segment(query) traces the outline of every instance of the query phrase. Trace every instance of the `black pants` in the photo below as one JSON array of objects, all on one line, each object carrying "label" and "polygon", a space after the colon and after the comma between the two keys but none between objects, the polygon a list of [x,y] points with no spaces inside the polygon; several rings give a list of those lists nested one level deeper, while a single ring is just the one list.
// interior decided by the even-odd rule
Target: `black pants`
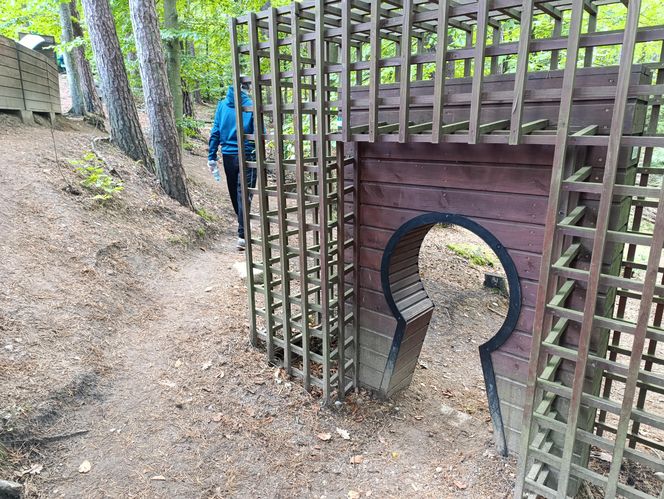
[{"label": "black pants", "polygon": [[[240,175],[239,156],[230,154],[222,154],[223,164],[227,182],[228,191],[232,204],[238,220],[238,236],[241,240],[245,238],[245,230],[243,216],[243,212],[245,208],[245,204],[242,197],[242,188]],[[246,179],[249,188],[254,188],[256,184],[256,168],[247,168]],[[250,193],[246,205],[246,209],[250,210],[252,196]]]}]

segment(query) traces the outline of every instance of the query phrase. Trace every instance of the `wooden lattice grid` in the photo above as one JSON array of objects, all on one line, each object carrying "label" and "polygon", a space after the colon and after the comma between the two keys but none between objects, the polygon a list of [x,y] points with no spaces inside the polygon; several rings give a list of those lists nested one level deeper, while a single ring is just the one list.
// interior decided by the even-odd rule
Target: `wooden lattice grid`
[{"label": "wooden lattice grid", "polygon": [[[532,345],[516,493],[562,498],[584,480],[602,488],[607,496],[654,497],[620,480],[620,466],[624,459],[636,461],[654,473],[663,472],[662,443],[643,436],[643,427],[664,433],[664,418],[648,400],[664,393],[663,351],[664,276],[660,267],[664,230],[662,169],[652,163],[653,155],[662,150],[660,103],[664,92],[663,61],[643,66],[654,75],[647,83],[630,81],[637,44],[661,44],[664,26],[639,27],[641,0],[626,1],[624,29],[600,32],[603,8],[615,8],[616,2],[605,0],[518,1],[514,0],[400,1],[316,0],[255,13],[231,22],[235,87],[251,82],[255,121],[256,161],[241,157],[241,168],[258,167],[258,187],[242,191],[257,195],[258,213],[247,213],[247,254],[252,340],[265,342],[270,361],[280,361],[289,374],[302,377],[306,387],[320,387],[326,399],[358,386],[358,278],[355,266],[359,260],[357,223],[359,174],[352,157],[344,158],[344,145],[361,142],[490,143],[554,145],[555,149]],[[596,51],[610,47],[621,47],[617,81],[588,88],[575,87],[575,74],[596,64]],[[571,118],[578,99],[613,99],[610,128],[575,124]],[[559,105],[558,120],[523,118],[528,102],[547,99]],[[645,129],[624,130],[627,103],[636,101],[644,110]],[[563,81],[559,89],[529,84],[531,74],[562,69]],[[606,474],[590,468],[588,462],[592,446],[612,454],[612,464]],[[585,165],[578,153],[585,147],[605,148],[602,169]],[[468,119],[445,123],[446,106],[467,105]],[[512,75],[505,89],[484,91],[484,81],[499,75]],[[483,119],[493,105],[511,103],[510,115],[497,120]],[[550,18],[550,36],[533,36],[534,19]],[[448,92],[445,81],[466,77],[469,92]],[[546,66],[533,67],[532,57],[547,53]],[[644,225],[644,210],[655,222]],[[520,26],[518,40],[508,37]],[[646,263],[635,260],[636,255],[647,255]],[[262,283],[253,278],[256,271],[262,272]]]}]

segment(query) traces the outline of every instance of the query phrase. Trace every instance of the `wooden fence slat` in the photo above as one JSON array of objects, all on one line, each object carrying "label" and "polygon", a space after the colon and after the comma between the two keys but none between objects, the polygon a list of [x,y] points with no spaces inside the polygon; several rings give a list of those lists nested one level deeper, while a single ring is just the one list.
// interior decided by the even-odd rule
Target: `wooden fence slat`
[{"label": "wooden fence slat", "polygon": [[434,86],[433,108],[432,129],[432,142],[436,144],[440,142],[441,128],[443,124],[444,93],[446,74],[446,59],[448,40],[448,22],[449,0],[439,0],[438,5],[438,24],[437,29],[436,64]]},{"label": "wooden fence slat", "polygon": [[517,68],[515,78],[514,94],[511,114],[511,118],[509,144],[514,145],[519,144],[522,135],[521,122],[523,114],[524,99],[529,59],[529,49],[532,25],[533,3],[531,0],[524,0],[521,14],[520,33],[517,63]]},{"label": "wooden fence slat", "polygon": [[[310,389],[310,353],[309,296],[310,289],[307,250],[307,219],[304,152],[302,140],[296,140],[294,146],[296,170],[296,184],[298,204],[298,221],[299,267],[301,294],[303,298],[300,305],[300,310],[303,318],[301,327],[302,341],[303,380],[305,391]],[[294,134],[298,138],[302,133],[302,102],[300,48],[300,24],[299,5],[296,1],[292,6],[291,31],[293,39],[291,51],[293,71],[293,100],[294,104],[293,117]]]},{"label": "wooden fence slat", "polygon": [[[250,337],[252,345],[257,346],[257,331],[256,316],[253,312],[256,308],[256,294],[254,278],[253,251],[252,234],[249,209],[244,209],[243,213],[245,232],[245,257],[248,287],[247,294],[250,317]],[[233,83],[235,91],[235,110],[237,123],[243,123],[242,97],[239,91],[241,87],[240,74],[241,76],[240,55],[237,51],[231,51],[231,60],[233,68]],[[245,147],[245,137],[244,128],[240,126],[237,130],[237,136],[239,148],[239,162],[241,178],[242,200],[249,199],[249,187],[246,181],[248,168]],[[230,35],[231,47],[238,43],[237,20],[231,17],[230,24]]]},{"label": "wooden fence slat", "polygon": [[[329,400],[331,393],[331,364],[330,360],[331,342],[331,320],[329,307],[330,299],[330,286],[329,271],[330,267],[328,218],[329,210],[327,175],[328,171],[327,160],[326,119],[325,64],[326,60],[325,19],[325,0],[316,0],[315,6],[316,16],[315,26],[316,40],[315,44],[316,74],[316,127],[318,138],[316,142],[316,153],[318,169],[318,195],[320,200],[319,219],[320,277],[320,303],[323,304],[320,315],[320,323],[323,343],[322,348],[322,353],[324,360],[322,368],[323,380],[323,392],[325,400]],[[376,129],[374,122],[374,134]]]},{"label": "wooden fence slat", "polygon": [[[265,162],[265,141],[263,137],[265,131],[264,116],[262,100],[262,91],[259,78],[260,74],[260,64],[258,52],[258,29],[255,13],[250,13],[249,18],[250,55],[251,63],[251,79],[253,95],[254,129],[255,142],[257,186],[260,210],[263,214],[269,210],[268,198],[266,194],[267,174]],[[269,263],[272,259],[272,250],[268,242],[270,235],[270,224],[266,217],[260,217],[260,239],[263,267],[263,290],[266,313],[265,319],[267,334],[267,344],[268,358],[272,363],[275,357],[274,346],[274,320],[272,312],[273,300],[271,290],[273,283],[272,269]]]},{"label": "wooden fence slat", "polygon": [[[291,326],[290,279],[288,275],[290,267],[290,260],[287,253],[288,241],[286,218],[286,207],[283,156],[284,155],[282,134],[283,124],[281,83],[279,78],[273,78],[271,82],[272,118],[272,123],[274,131],[274,157],[276,173],[277,191],[277,203],[279,234],[279,256],[281,268],[281,317],[284,342],[284,367],[288,375],[292,375],[291,366]],[[269,18],[270,63],[273,75],[280,72],[279,48],[276,43],[278,38],[277,27],[277,12],[275,8],[271,8]]]},{"label": "wooden fence slat", "polygon": [[[609,228],[610,208],[612,202],[624,119],[627,101],[630,75],[640,11],[641,0],[631,0],[628,9],[628,15],[621,55],[621,62],[616,89],[616,94],[602,183],[603,191],[600,200],[590,263],[590,273],[587,283],[583,313],[583,319],[579,334],[578,357],[574,371],[574,379],[567,417],[567,430],[563,447],[562,462],[558,484],[558,495],[567,493],[575,444],[575,439],[585,380],[585,375],[592,334],[607,234]],[[624,445],[624,439],[622,443],[617,442],[616,446]]]},{"label": "wooden fence slat", "polygon": [[369,141],[374,142],[377,136],[379,103],[380,69],[379,62],[381,51],[381,39],[379,27],[379,2],[373,1],[371,4],[370,54],[369,85]]},{"label": "wooden fence slat", "polygon": [[528,452],[530,448],[533,422],[532,413],[537,400],[537,378],[542,364],[540,360],[540,348],[546,326],[550,325],[551,317],[546,313],[549,297],[552,296],[556,281],[550,277],[550,267],[561,251],[562,238],[556,236],[556,228],[559,206],[561,202],[561,189],[567,152],[567,148],[572,101],[582,24],[583,0],[574,0],[572,10],[568,39],[566,64],[562,84],[559,115],[547,213],[539,283],[530,357],[532,359],[529,365],[526,398],[524,402],[524,416],[514,497],[522,497],[528,462]]},{"label": "wooden fence slat", "polygon": [[400,70],[400,93],[399,116],[399,142],[403,143],[407,141],[408,136],[410,99],[411,59],[412,7],[412,0],[404,0],[402,11],[403,17]]},{"label": "wooden fence slat", "polygon": [[488,0],[478,0],[478,6],[474,62],[474,66],[472,83],[468,140],[468,144],[477,144],[480,133],[481,104],[482,96],[481,97],[484,74],[484,63],[489,10],[488,7]]}]

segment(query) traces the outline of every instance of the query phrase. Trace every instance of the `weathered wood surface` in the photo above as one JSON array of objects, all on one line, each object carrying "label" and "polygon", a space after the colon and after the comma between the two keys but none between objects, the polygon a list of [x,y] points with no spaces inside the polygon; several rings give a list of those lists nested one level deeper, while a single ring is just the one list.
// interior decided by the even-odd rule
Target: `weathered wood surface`
[{"label": "weathered wood surface", "polygon": [[22,110],[49,113],[61,113],[58,70],[55,62],[44,55],[26,48],[7,38],[0,36],[0,110]]}]

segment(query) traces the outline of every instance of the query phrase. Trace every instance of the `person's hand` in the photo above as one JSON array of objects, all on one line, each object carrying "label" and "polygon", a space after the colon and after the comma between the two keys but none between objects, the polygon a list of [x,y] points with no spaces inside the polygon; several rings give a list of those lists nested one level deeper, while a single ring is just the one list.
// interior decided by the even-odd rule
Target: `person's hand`
[{"label": "person's hand", "polygon": [[217,161],[211,160],[209,160],[208,163],[207,163],[211,173],[213,173],[218,170],[218,166]]}]

